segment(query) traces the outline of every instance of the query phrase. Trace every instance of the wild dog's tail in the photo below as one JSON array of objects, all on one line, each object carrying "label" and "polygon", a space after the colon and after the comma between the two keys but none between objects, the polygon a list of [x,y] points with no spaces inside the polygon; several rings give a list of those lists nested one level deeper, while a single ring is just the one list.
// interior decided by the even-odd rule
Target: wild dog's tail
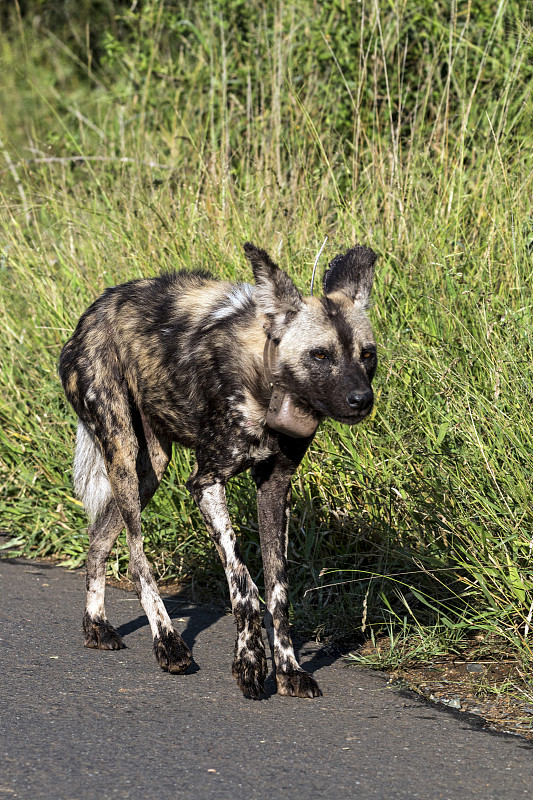
[{"label": "wild dog's tail", "polygon": [[76,447],[73,469],[73,476],[75,492],[82,502],[88,516],[91,521],[95,520],[104,510],[112,498],[112,493],[105,466],[99,447],[94,436],[81,420],[78,420]]}]

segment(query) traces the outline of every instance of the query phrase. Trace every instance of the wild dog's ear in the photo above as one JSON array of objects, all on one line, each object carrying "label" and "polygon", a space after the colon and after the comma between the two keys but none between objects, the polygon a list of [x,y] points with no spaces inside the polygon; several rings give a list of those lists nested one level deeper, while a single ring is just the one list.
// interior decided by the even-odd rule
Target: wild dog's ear
[{"label": "wild dog's ear", "polygon": [[351,301],[366,308],[369,303],[374,274],[374,266],[377,256],[371,249],[360,245],[357,245],[343,254],[339,254],[330,262],[329,267],[324,276],[323,285],[325,294],[329,295],[335,292],[340,292],[347,296]]},{"label": "wild dog's ear", "polygon": [[298,290],[288,275],[277,266],[266,252],[248,242],[244,244],[244,252],[251,264],[256,284],[256,290],[255,295],[257,303],[262,312],[270,317],[279,319],[282,314],[284,319],[289,315],[297,312],[302,305],[302,298]]}]

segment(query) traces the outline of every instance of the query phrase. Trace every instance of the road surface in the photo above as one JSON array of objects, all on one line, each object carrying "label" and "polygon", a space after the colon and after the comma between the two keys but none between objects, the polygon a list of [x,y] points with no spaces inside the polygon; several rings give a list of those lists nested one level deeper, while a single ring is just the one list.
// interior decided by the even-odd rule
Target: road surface
[{"label": "road surface", "polygon": [[0,797],[33,800],[153,799],[278,800],[363,798],[369,800],[412,798],[453,800],[533,798],[533,748],[525,739],[488,732],[477,717],[428,705],[417,697],[387,684],[386,675],[347,666],[312,642],[299,647],[302,664],[316,675],[325,696],[306,701],[276,696],[269,677],[267,698],[257,702],[243,698],[231,674],[234,626],[231,616],[172,597],[164,598],[173,620],[193,650],[194,662],[187,675],[169,675],[159,669],[152,654],[150,628],[134,594],[108,587],[107,614],[124,638],[127,649],[113,653],[83,649],[80,625],[84,600],[84,575],[42,563],[0,559]]}]

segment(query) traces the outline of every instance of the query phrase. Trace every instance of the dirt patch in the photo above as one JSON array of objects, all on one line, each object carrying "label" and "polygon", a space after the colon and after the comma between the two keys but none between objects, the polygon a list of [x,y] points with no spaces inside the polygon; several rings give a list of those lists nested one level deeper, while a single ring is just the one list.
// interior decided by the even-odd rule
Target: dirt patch
[{"label": "dirt patch", "polygon": [[533,742],[533,698],[527,699],[532,687],[524,681],[517,664],[476,663],[451,664],[440,664],[429,667],[405,668],[392,673],[391,677],[401,680],[407,686],[430,701],[465,712],[476,714],[485,720],[489,729],[520,735]]},{"label": "dirt patch", "polygon": [[[429,659],[423,663],[410,662],[407,658],[402,666],[389,670],[392,681],[397,681],[429,701],[463,712],[475,714],[485,720],[488,729],[519,735],[533,742],[533,687],[530,676],[526,674],[520,662],[491,643],[484,642],[481,646],[475,642],[460,655],[445,655]],[[366,656],[370,663],[386,649],[388,643],[380,642],[377,647],[367,643],[358,650],[359,656]]]}]

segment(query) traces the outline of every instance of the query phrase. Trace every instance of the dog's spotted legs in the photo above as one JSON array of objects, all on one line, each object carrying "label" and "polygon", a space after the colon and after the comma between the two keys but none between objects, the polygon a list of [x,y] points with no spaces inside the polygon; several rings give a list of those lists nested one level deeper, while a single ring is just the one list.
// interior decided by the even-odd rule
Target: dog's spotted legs
[{"label": "dog's spotted legs", "polygon": [[237,634],[232,672],[245,696],[257,699],[263,694],[267,668],[264,646],[262,639],[260,609],[258,591],[243,561],[227,510],[224,484],[220,481],[215,480],[207,485],[199,480],[195,471],[189,480],[188,486],[199,507],[208,530],[216,546],[224,567],[229,587],[233,611],[237,625]]},{"label": "dog's spotted legs", "polygon": [[[106,562],[115,541],[124,526],[124,522],[114,499],[107,477],[100,477],[101,497],[85,498],[93,509],[100,506],[95,520],[89,528],[89,547],[86,565],[86,580],[87,596],[83,624],[85,635],[84,646],[91,648],[116,650],[124,647],[121,637],[108,621],[105,610],[105,588]],[[146,419],[139,415],[133,419],[138,445],[136,469],[141,508],[145,507],[157,489],[170,459],[171,443],[154,435]],[[77,454],[78,464],[89,464],[93,471],[103,475],[103,462],[100,449],[96,439],[80,421],[77,443]],[[82,488],[86,495],[92,482],[93,474],[86,476]],[[163,668],[168,668],[168,659],[163,663]],[[110,488],[105,490],[102,481]]]},{"label": "dog's spotted legs", "polygon": [[[141,526],[141,510],[153,495],[167,466],[170,455],[170,443],[156,437],[146,420],[139,414],[130,415],[127,397],[116,391],[112,410],[114,417],[122,422],[120,437],[106,433],[100,418],[92,419],[91,437],[84,437],[83,447],[100,448],[112,497],[98,514],[90,530],[90,545],[87,566],[87,603],[84,618],[85,646],[101,649],[118,649],[123,646],[121,638],[107,621],[104,608],[105,574],[105,561],[120,530],[125,526],[130,554],[129,570],[139,599],[148,619],[153,637],[155,654],[161,669],[179,673],[185,671],[191,662],[191,654],[188,647],[173,626],[160,595],[151,569],[143,549]],[[109,413],[109,404],[99,403],[101,413]],[[96,460],[91,455],[87,462],[92,463]]]},{"label": "dog's spotted legs", "polygon": [[104,602],[105,592],[106,562],[114,543],[124,524],[115,502],[111,500],[100,516],[89,528],[89,547],[86,565],[86,586],[87,590],[86,605],[83,621],[83,627],[85,635],[84,647],[111,650],[121,649],[125,646],[120,636],[107,619]]},{"label": "dog's spotted legs", "polygon": [[314,679],[301,668],[295,656],[289,630],[289,606],[287,564],[287,550],[291,487],[291,477],[297,465],[282,455],[257,466],[253,471],[258,489],[257,499],[261,548],[264,571],[266,608],[265,623],[275,669],[278,694],[309,698],[320,696],[322,692]]}]

